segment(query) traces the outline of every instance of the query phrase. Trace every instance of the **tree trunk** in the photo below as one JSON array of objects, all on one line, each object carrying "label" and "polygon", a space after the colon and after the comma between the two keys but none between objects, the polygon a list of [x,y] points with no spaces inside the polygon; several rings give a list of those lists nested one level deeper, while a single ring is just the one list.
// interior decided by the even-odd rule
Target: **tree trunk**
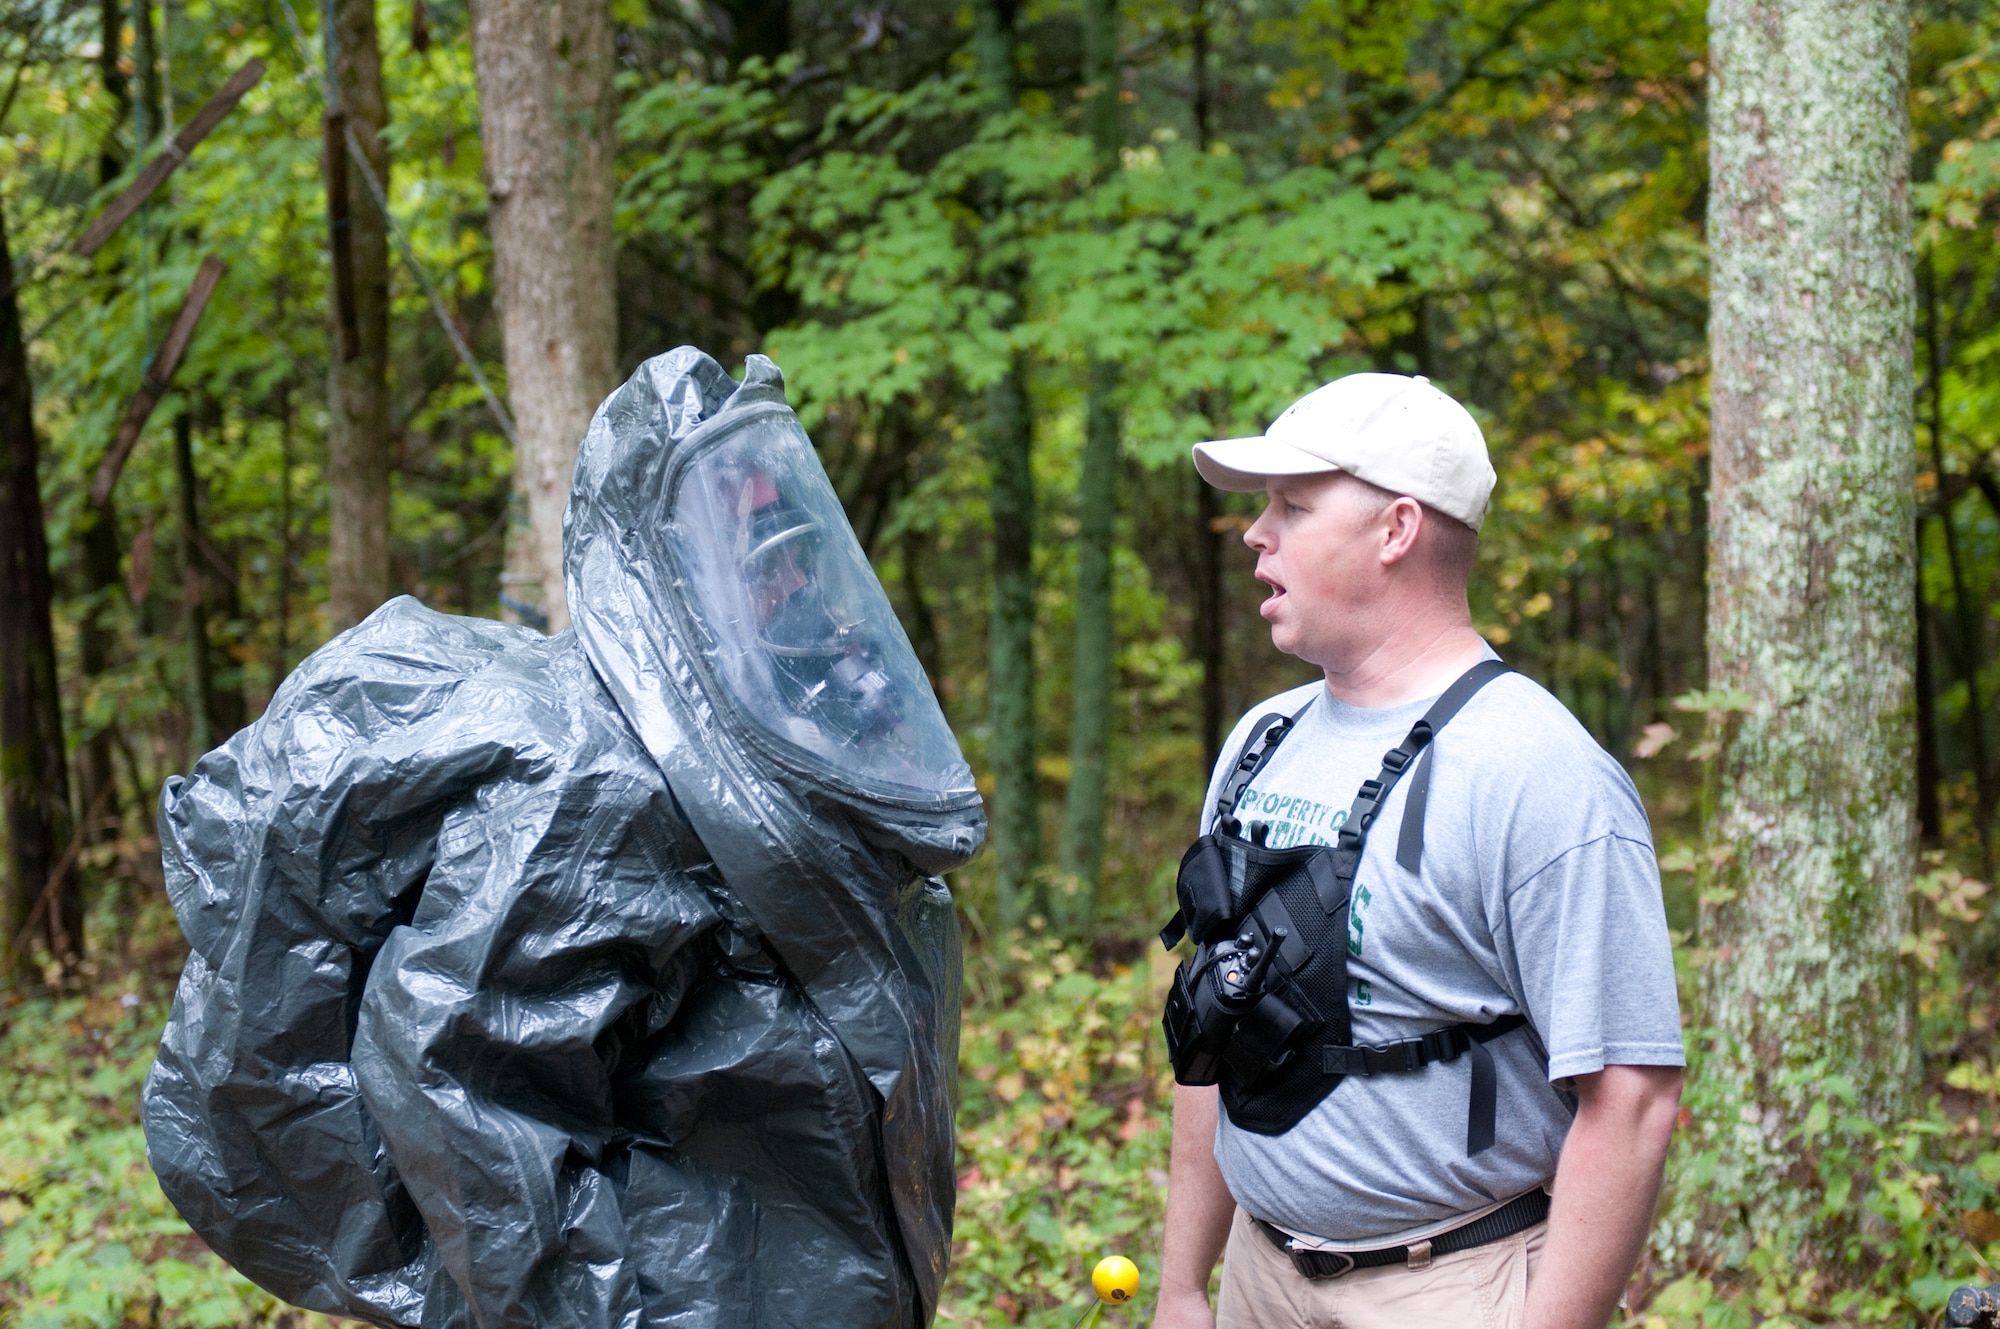
[{"label": "tree trunk", "polygon": [[139,94],[135,107],[135,132],[139,156],[144,161],[163,131],[163,92],[161,84],[159,56],[151,10],[152,0],[135,0],[132,14],[134,29],[133,55]]},{"label": "tree trunk", "polygon": [[1935,676],[1930,615],[1923,593],[1923,540],[1921,517],[1915,535],[1916,636],[1914,685],[1917,711],[1917,777],[1916,812],[1920,841],[1929,846],[1940,846],[1944,838],[1938,792],[1941,775],[1937,739],[1935,696]]},{"label": "tree trunk", "polygon": [[99,149],[98,184],[106,184],[115,179],[129,158],[119,137],[130,109],[130,96],[127,79],[122,67],[123,51],[124,11],[122,0],[100,0],[100,24],[98,64],[100,80],[113,110],[112,122]]},{"label": "tree trunk", "polygon": [[[1195,474],[1196,520],[1193,535],[1196,551],[1195,624],[1196,656],[1202,668],[1201,731],[1206,773],[1214,769],[1226,724],[1224,678],[1226,603],[1222,573],[1223,554],[1222,507],[1219,492]],[[1210,147],[1211,101],[1209,81],[1209,20],[1204,0],[1195,0],[1191,16],[1192,115],[1197,149],[1205,154]],[[1212,424],[1219,423],[1222,412],[1213,409],[1215,394],[1209,393],[1205,414]]]},{"label": "tree trunk", "polygon": [[1196,473],[1196,565],[1195,616],[1196,654],[1202,670],[1201,701],[1201,733],[1205,773],[1212,771],[1220,755],[1220,745],[1228,722],[1225,713],[1224,664],[1224,618],[1226,610],[1222,572],[1222,533],[1219,527],[1223,514],[1219,493]]},{"label": "tree trunk", "polygon": [[[1077,497],[1079,524],[1072,701],[1070,771],[1058,862],[1070,888],[1077,892],[1063,911],[1071,927],[1094,917],[1103,857],[1108,779],[1108,746],[1116,670],[1113,588],[1118,471],[1121,451],[1120,372],[1116,362],[1094,358],[1089,367],[1086,430]],[[1122,144],[1121,69],[1118,41],[1117,0],[1086,0],[1084,17],[1087,99],[1083,114],[1094,144],[1100,181],[1117,171]]]},{"label": "tree trunk", "polygon": [[[52,587],[39,485],[39,441],[33,425],[32,392],[15,291],[9,280],[0,292],[0,511],[0,805],[5,807],[7,855],[4,894],[0,899],[0,968],[18,983],[32,979],[29,948],[38,939],[60,958],[81,954],[82,914],[79,881],[70,847],[72,825],[51,614]],[[14,271],[4,215],[0,213],[0,280]]]},{"label": "tree trunk", "polygon": [[1117,0],[1084,0],[1083,24],[1084,30],[1086,96],[1082,117],[1096,153],[1097,175],[1102,179],[1119,169],[1124,117],[1122,111],[1122,67],[1119,36]]},{"label": "tree trunk", "polygon": [[1094,916],[1103,856],[1108,782],[1108,742],[1114,697],[1115,667],[1113,584],[1117,473],[1120,449],[1120,423],[1115,399],[1119,377],[1117,365],[1102,360],[1091,363],[1085,444],[1077,499],[1079,518],[1070,765],[1059,867],[1077,894],[1064,908],[1066,925],[1085,924]]},{"label": "tree trunk", "polygon": [[[357,624],[391,595],[390,542],[391,427],[387,379],[389,312],[387,224],[355,166],[336,123],[325,153],[330,205],[345,200],[345,220],[333,214],[334,308],[329,364],[327,456],[329,621],[336,633]],[[335,101],[329,115],[342,116],[386,194],[389,183],[389,160],[383,131],[388,121],[373,0],[332,0],[327,40]]]},{"label": "tree trunk", "polygon": [[[83,528],[77,537],[77,571],[82,593],[77,604],[78,662],[85,688],[110,668],[116,638],[114,629],[103,621],[119,592],[121,582],[115,512],[111,499],[100,507],[87,507],[78,515]],[[93,729],[87,707],[82,709],[76,768],[79,807],[89,813],[84,842],[94,845],[115,838],[119,817],[113,760],[112,719]]]},{"label": "tree trunk", "polygon": [[1988,754],[1982,678],[1986,614],[1974,603],[1964,571],[1957,531],[1954,500],[1944,496],[1951,492],[1944,443],[1942,380],[1947,357],[1940,335],[1934,256],[1928,256],[1919,274],[1927,361],[1924,389],[1930,450],[1939,504],[1937,518],[1942,532],[1958,630],[1959,662],[1967,689],[1967,725],[1975,791],[1974,829],[1981,849],[1982,873],[1990,878],[1993,868],[1992,828],[1996,805],[2000,805],[2000,794],[1995,791],[1995,772]]},{"label": "tree trunk", "polygon": [[1724,1170],[1692,1203],[1730,1203],[1735,1212],[1703,1230],[1728,1255],[1754,1238],[1806,1268],[1830,1253],[1822,1238],[1842,1222],[1815,1218],[1825,1196],[1802,1124],[1834,1075],[1855,1086],[1854,1112],[1883,1123],[1903,1119],[1919,1069],[1905,961],[1898,955],[1914,862],[1912,257],[1908,189],[1908,0],[1712,0],[1710,81],[1713,430],[1708,648],[1711,685],[1748,696],[1729,720],[1711,836],[1721,864],[1705,882],[1703,1018],[1721,1037],[1705,1072],[1722,1105],[1705,1123]]},{"label": "tree trunk", "polygon": [[744,60],[754,56],[773,63],[791,49],[790,5],[788,0],[720,0],[716,7],[728,25],[723,34],[731,73],[735,72]]},{"label": "tree trunk", "polygon": [[[79,664],[85,689],[109,668],[116,639],[114,629],[102,621],[122,583],[115,503],[108,495],[105,504],[81,512],[76,564],[81,593],[77,623]],[[85,708],[76,761],[78,805],[87,814],[86,843],[97,844],[115,837],[119,816],[110,721],[93,731]],[[130,108],[129,85],[122,67],[124,8],[120,0],[100,0],[99,76],[115,115],[99,151],[98,184],[110,184],[122,170],[127,159],[119,138]]]},{"label": "tree trunk", "polygon": [[473,34],[495,258],[493,279],[500,308],[510,407],[516,424],[515,491],[526,525],[509,532],[504,583],[515,591],[540,592],[520,615],[558,633],[569,624],[563,581],[561,521],[581,437],[597,404],[616,382],[616,323],[611,166],[615,107],[610,99],[613,32],[607,0],[561,0],[552,16],[541,0],[474,0]]},{"label": "tree trunk", "polygon": [[[557,0],[556,64],[561,95],[561,123],[566,139],[572,246],[576,273],[579,356],[592,411],[618,386],[618,322],[615,236],[616,70],[615,32],[609,0]],[[572,456],[581,439],[581,431],[571,446]]]},{"label": "tree trunk", "polygon": [[[1982,871],[1990,876],[1993,862],[1991,835],[1996,798],[1993,767],[1987,752],[1987,727],[1981,681],[1985,616],[1975,607],[1963,568],[1956,527],[1954,502],[1947,500],[1940,503],[1937,518],[1943,537],[1957,629],[1957,660],[1967,690],[1965,724],[1974,783],[1974,831],[1981,850]],[[1947,477],[1942,451],[1933,434],[1932,451],[1941,493]]]},{"label": "tree trunk", "polygon": [[921,571],[929,550],[929,541],[924,533],[906,527],[900,543],[900,560],[903,588],[910,615],[909,634],[913,648],[934,692],[943,698],[944,668],[940,634],[935,613],[924,585]]},{"label": "tree trunk", "polygon": [[1017,353],[1007,374],[986,391],[985,445],[991,476],[990,508],[994,528],[993,589],[989,634],[990,754],[995,780],[991,826],[997,869],[1000,925],[1008,930],[1022,923],[1030,889],[1036,889],[1034,907],[1045,912],[1048,905],[1036,879],[1040,840],[1034,713],[1035,667],[1033,644],[1036,597],[1032,545],[1034,492],[1031,467],[1032,424],[1024,363]]},{"label": "tree trunk", "polygon": [[276,572],[275,647],[271,664],[270,691],[274,696],[290,670],[290,633],[293,593],[294,527],[292,475],[294,465],[292,384],[289,379],[279,388],[280,471],[278,560]]},{"label": "tree trunk", "polygon": [[185,411],[175,417],[173,424],[176,489],[180,534],[180,557],[183,581],[183,618],[186,642],[191,755],[199,756],[217,745],[223,735],[217,722],[217,700],[208,629],[206,584],[199,526],[197,483],[192,454],[192,420]]},{"label": "tree trunk", "polygon": [[[1003,930],[1020,925],[1030,888],[1036,888],[1036,907],[1045,912],[1048,905],[1036,879],[1040,840],[1034,713],[1035,669],[1033,646],[1035,607],[1033,528],[1032,421],[1025,356],[1016,349],[1006,372],[986,390],[983,441],[990,472],[990,510],[994,528],[993,589],[989,633],[990,758],[994,775],[991,824],[997,871],[998,922]],[[976,0],[974,50],[993,116],[1011,114],[1017,97],[1014,0]],[[1009,310],[999,320],[1005,329],[1019,317],[1020,273],[1003,273],[999,282]],[[988,209],[989,219],[998,209],[996,200]]]}]

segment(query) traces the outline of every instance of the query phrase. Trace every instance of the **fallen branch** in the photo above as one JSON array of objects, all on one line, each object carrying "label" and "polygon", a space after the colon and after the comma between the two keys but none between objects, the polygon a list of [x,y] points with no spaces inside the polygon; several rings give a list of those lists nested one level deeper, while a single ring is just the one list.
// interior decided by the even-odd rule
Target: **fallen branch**
[{"label": "fallen branch", "polygon": [[188,294],[152,364],[147,368],[139,391],[132,397],[113,443],[94,476],[89,493],[93,506],[104,507],[150,414],[167,391],[207,303],[226,270],[223,261],[211,254],[203,260],[189,289]]},{"label": "fallen branch", "polygon": [[261,77],[267,67],[262,60],[253,58],[236,71],[224,86],[201,107],[183,129],[161,149],[133,181],[84,232],[73,249],[77,255],[88,258],[100,249],[124,222],[129,219],[217,125]]}]

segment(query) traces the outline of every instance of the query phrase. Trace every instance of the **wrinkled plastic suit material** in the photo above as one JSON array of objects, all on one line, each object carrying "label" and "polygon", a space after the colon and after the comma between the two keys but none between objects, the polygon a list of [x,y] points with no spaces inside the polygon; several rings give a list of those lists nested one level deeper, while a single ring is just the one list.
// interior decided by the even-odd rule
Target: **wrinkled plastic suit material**
[{"label": "wrinkled plastic suit material", "polygon": [[583,443],[564,523],[571,630],[555,636],[393,601],[300,665],[258,722],[166,786],[160,830],[171,898],[192,949],[143,1103],[150,1159],[168,1196],[210,1247],[263,1287],[296,1305],[388,1325],[634,1329],[724,1326],[902,1329],[931,1321],[950,1250],[959,942],[943,874],[975,853],[986,829],[969,769],[768,360],[752,356],[740,385],[704,354],[685,347],[647,363],[598,410]]}]

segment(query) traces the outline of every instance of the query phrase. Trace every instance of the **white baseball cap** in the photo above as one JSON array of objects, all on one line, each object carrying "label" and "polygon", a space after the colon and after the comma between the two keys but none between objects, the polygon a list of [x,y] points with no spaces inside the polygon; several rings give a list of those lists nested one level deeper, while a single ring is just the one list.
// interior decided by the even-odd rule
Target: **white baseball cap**
[{"label": "white baseball cap", "polygon": [[1476,529],[1480,528],[1496,478],[1480,428],[1465,407],[1424,378],[1382,373],[1355,373],[1323,386],[1296,401],[1260,436],[1203,442],[1192,449],[1201,478],[1220,489],[1237,492],[1262,491],[1270,478],[1341,471],[1395,494],[1408,495]]}]

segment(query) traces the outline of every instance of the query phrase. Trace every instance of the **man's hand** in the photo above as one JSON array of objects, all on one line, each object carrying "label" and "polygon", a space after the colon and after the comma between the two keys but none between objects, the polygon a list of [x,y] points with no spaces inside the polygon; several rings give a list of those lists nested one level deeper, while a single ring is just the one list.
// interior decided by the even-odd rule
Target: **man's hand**
[{"label": "man's hand", "polygon": [[1575,1079],[1579,1108],[1560,1155],[1546,1245],[1526,1293],[1525,1329],[1604,1329],[1638,1260],[1654,1212],[1667,1151],[1678,1109],[1682,1071],[1671,1067],[1614,1066]]},{"label": "man's hand", "polygon": [[1219,1107],[1218,1091],[1214,1087],[1192,1088],[1177,1086],[1162,1262],[1161,1286],[1153,1323],[1155,1329],[1213,1329],[1214,1318],[1206,1295],[1209,1278],[1225,1247],[1235,1206],[1213,1154]]}]

